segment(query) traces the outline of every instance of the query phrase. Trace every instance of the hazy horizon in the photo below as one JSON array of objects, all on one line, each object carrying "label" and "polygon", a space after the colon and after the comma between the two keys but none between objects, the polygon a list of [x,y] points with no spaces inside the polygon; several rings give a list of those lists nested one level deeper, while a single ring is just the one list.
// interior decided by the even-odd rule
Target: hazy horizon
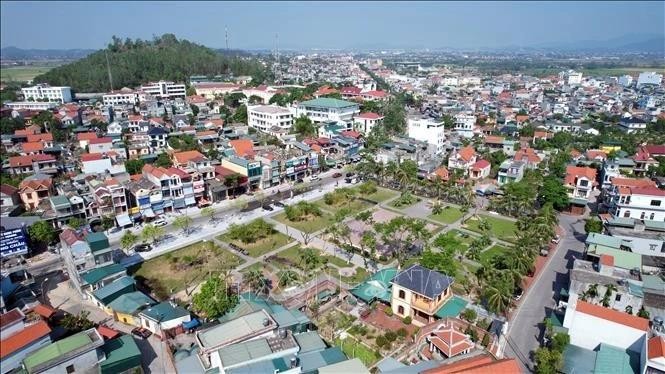
[{"label": "hazy horizon", "polygon": [[469,49],[512,47],[542,47],[625,39],[629,44],[639,37],[662,37],[665,33],[665,2],[378,2],[224,2],[21,2],[3,1],[0,6],[2,16],[1,29],[1,47],[13,46],[26,49],[97,49],[106,47],[112,36],[147,39],[166,33],[214,48],[224,48],[225,27],[229,35],[229,47],[235,49],[272,49],[275,45],[275,34],[279,34],[279,49],[353,49],[446,48]]}]

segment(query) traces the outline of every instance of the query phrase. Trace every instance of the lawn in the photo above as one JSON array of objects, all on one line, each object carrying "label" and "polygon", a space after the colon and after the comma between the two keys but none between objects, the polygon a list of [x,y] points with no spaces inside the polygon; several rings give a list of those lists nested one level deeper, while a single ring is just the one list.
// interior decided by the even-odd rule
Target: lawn
[{"label": "lawn", "polygon": [[354,285],[359,283],[366,279],[369,275],[369,272],[363,268],[359,267],[357,267],[354,275],[350,277],[346,277],[342,276],[341,279],[344,282],[350,285]]},{"label": "lawn", "polygon": [[308,219],[301,221],[296,221],[294,222],[287,219],[286,214],[283,212],[272,218],[288,226],[290,226],[296,229],[304,232],[308,232],[312,233],[320,230],[332,224],[332,217],[328,214],[323,213],[321,216],[315,217],[311,217]]},{"label": "lawn", "polygon": [[141,277],[161,285],[167,293],[182,291],[187,286],[195,285],[203,281],[209,272],[217,272],[223,269],[233,269],[244,262],[238,256],[209,242],[199,242],[149,260],[137,265],[132,275],[136,277]]},{"label": "lawn", "polygon": [[374,206],[375,205],[362,200],[356,199],[351,199],[353,200],[343,202],[339,204],[333,204],[329,205],[325,203],[324,199],[319,199],[313,203],[325,210],[336,213],[340,210],[347,208],[349,209],[349,215],[353,215],[359,212]]},{"label": "lawn", "polygon": [[[485,215],[480,215],[480,217],[488,221],[491,226],[491,235],[499,239],[510,242],[515,242],[515,235],[516,227],[514,222],[512,221]],[[481,232],[478,226],[479,220],[475,219],[470,219],[466,221],[466,228],[472,231]]]},{"label": "lawn", "polygon": [[480,256],[479,261],[483,264],[487,265],[491,265],[491,260],[503,254],[508,252],[508,248],[499,245],[495,245],[481,253]]},{"label": "lawn", "polygon": [[363,344],[359,343],[358,341],[353,338],[346,338],[345,340],[335,339],[335,345],[340,347],[347,357],[352,358],[358,358],[368,367],[372,365],[382,357],[376,355],[374,351]]},{"label": "lawn", "polygon": [[249,256],[256,258],[285,245],[292,241],[291,237],[276,231],[268,237],[260,239],[253,243],[244,243],[238,240],[230,240],[225,233],[217,237],[218,240],[229,243],[232,243],[246,250],[247,250]]},{"label": "lawn", "polygon": [[[398,192],[383,188],[377,186],[377,191],[371,194],[367,195],[360,195],[365,199],[366,199],[379,203],[390,199],[400,194]],[[355,188],[358,189],[358,187]]]},{"label": "lawn", "polygon": [[452,251],[458,253],[465,253],[469,246],[470,242],[474,239],[470,238],[463,238],[458,231],[453,230],[439,236],[434,240],[433,244],[439,248]]},{"label": "lawn", "polygon": [[468,246],[469,245],[473,242],[475,238],[474,236],[464,232],[457,230],[450,230],[449,233],[451,233],[455,235],[456,239],[460,241]]},{"label": "lawn", "polygon": [[52,66],[23,66],[19,67],[2,67],[0,74],[2,82],[16,81],[20,82],[29,81],[38,75],[42,74],[52,69]]},{"label": "lawn", "polygon": [[429,216],[429,218],[445,224],[451,224],[457,221],[463,217],[464,213],[457,208],[452,206],[446,206],[441,213],[437,214],[433,214]]},{"label": "lawn", "polygon": [[403,210],[420,202],[421,200],[422,199],[414,196],[414,199],[412,203],[398,206],[397,204],[400,199],[396,199],[390,202],[388,205],[389,206],[395,209],[402,210]]},{"label": "lawn", "polygon": [[347,261],[339,257],[330,255],[323,255],[321,257],[323,261],[334,265],[340,268],[342,268],[346,267],[353,266],[353,264],[348,264]]}]

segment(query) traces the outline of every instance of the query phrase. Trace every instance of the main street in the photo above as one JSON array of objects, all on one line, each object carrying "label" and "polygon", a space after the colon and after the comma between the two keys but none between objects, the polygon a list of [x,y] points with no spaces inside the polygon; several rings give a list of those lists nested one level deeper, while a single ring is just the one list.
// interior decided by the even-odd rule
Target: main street
[{"label": "main street", "polygon": [[533,370],[532,360],[534,351],[538,348],[541,336],[541,324],[554,306],[554,298],[560,290],[568,286],[568,269],[572,267],[573,260],[582,256],[586,234],[584,230],[584,221],[581,217],[561,214],[558,221],[564,231],[557,250],[552,253],[550,259],[540,273],[538,278],[525,294],[510,320],[507,336],[508,343],[505,352],[506,356],[516,358],[525,372]]}]

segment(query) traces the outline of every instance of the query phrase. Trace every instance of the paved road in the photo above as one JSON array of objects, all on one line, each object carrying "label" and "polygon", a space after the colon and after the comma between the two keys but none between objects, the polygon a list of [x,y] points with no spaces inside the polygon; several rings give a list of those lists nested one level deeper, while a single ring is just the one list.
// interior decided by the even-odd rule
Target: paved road
[{"label": "paved road", "polygon": [[505,352],[505,356],[517,358],[525,372],[533,369],[532,360],[532,354],[539,346],[539,340],[541,336],[541,323],[554,305],[553,297],[563,288],[568,286],[568,269],[572,267],[573,257],[581,258],[586,236],[583,219],[577,216],[559,215],[559,223],[564,231],[558,248],[553,254],[538,278],[524,296],[521,303],[516,310],[509,324],[509,330],[507,335],[508,341]]}]

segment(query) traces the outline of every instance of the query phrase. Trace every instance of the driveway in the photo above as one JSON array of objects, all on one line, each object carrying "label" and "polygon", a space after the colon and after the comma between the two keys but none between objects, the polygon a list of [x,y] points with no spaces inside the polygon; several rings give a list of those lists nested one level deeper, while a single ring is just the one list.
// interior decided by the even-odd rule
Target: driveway
[{"label": "driveway", "polygon": [[539,277],[525,295],[510,321],[505,356],[516,358],[525,372],[533,369],[532,361],[533,353],[539,346],[539,341],[541,334],[541,324],[554,305],[554,296],[563,288],[568,287],[568,271],[572,266],[574,259],[582,256],[586,234],[584,230],[584,220],[578,216],[559,215],[559,223],[564,231],[558,249],[552,253],[551,257]]}]

